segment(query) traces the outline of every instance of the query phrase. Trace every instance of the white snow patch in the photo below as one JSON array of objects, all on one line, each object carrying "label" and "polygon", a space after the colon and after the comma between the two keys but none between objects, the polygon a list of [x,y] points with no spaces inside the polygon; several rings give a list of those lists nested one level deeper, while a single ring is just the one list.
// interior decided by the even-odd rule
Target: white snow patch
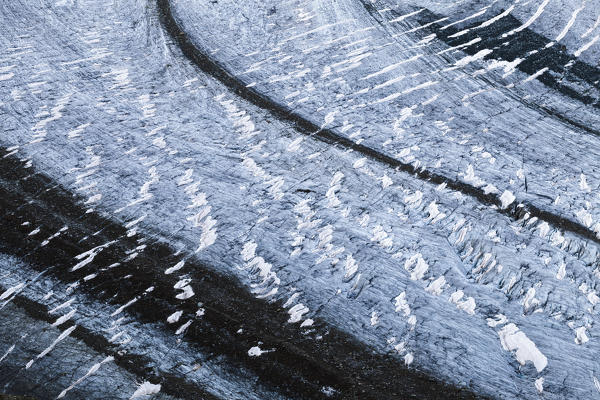
[{"label": "white snow patch", "polygon": [[511,191],[505,190],[501,196],[500,197],[501,204],[501,208],[504,209],[514,202],[516,198],[515,197]]},{"label": "white snow patch", "polygon": [[185,332],[190,325],[191,325],[193,321],[191,320],[188,321],[182,325],[176,330],[175,335],[179,335]]},{"label": "white snow patch", "polygon": [[575,330],[576,334],[575,343],[580,345],[585,343],[589,341],[589,339],[586,332],[586,327],[583,326],[576,329]]},{"label": "white snow patch", "polygon": [[540,395],[543,391],[543,385],[544,379],[545,378],[541,377],[535,380],[535,386],[539,394],[540,392]]},{"label": "white snow patch", "polygon": [[138,398],[143,396],[147,396],[159,393],[161,389],[161,385],[159,384],[153,384],[147,381],[144,381],[133,394],[130,398],[130,400]]},{"label": "white snow patch", "polygon": [[181,269],[184,265],[186,263],[182,260],[180,261],[172,267],[171,267],[166,270],[165,269],[165,274],[170,274]]},{"label": "white snow patch", "polygon": [[269,350],[263,350],[258,346],[254,346],[248,350],[248,355],[251,357],[256,357],[260,356],[264,353],[272,352],[276,350],[273,349]]},{"label": "white snow patch", "polygon": [[289,317],[288,323],[294,323],[298,322],[302,319],[303,315],[309,312],[309,308],[302,304],[303,303],[299,303],[294,306],[288,310],[289,315],[290,313],[290,319]]},{"label": "white snow patch", "polygon": [[100,362],[95,364],[90,368],[86,374],[78,379],[60,393],[57,397],[57,399],[63,398],[67,393],[69,391],[73,389],[77,385],[93,374],[96,373],[103,364],[113,361],[115,357],[109,356]]},{"label": "white snow patch", "polygon": [[580,175],[580,183],[579,185],[581,190],[588,192],[592,190],[591,189],[588,184],[587,181],[586,175],[582,173]]},{"label": "white snow patch", "polygon": [[471,56],[467,56],[457,61],[455,64],[456,67],[460,67],[465,66],[470,63],[477,60],[484,58],[484,57],[493,52],[493,50],[489,49],[482,49],[475,54]]},{"label": "white snow patch", "polygon": [[558,272],[557,271],[556,277],[558,280],[562,280],[565,277],[566,273],[566,263],[562,262],[561,261]]},{"label": "white snow patch", "polygon": [[526,362],[532,362],[539,373],[547,366],[547,359],[545,355],[541,353],[533,341],[528,338],[525,333],[520,330],[514,323],[509,323],[498,331],[502,347],[507,351],[514,352],[515,357],[520,364],[524,366]]},{"label": "white snow patch", "polygon": [[[71,327],[62,332],[54,342],[43,351],[39,354],[37,355],[36,359],[38,359],[42,358],[53,350],[56,345],[67,337],[75,330],[77,326],[75,325]],[[29,369],[34,362],[33,358],[32,361],[31,359],[27,364],[25,369]]]},{"label": "white snow patch", "polygon": [[179,321],[179,320],[183,313],[182,311],[177,311],[172,314],[167,318],[167,322],[171,324]]},{"label": "white snow patch", "polygon": [[395,298],[395,311],[398,312],[402,311],[403,312],[405,316],[409,316],[411,313],[410,307],[406,299],[406,294],[407,293],[403,292]]},{"label": "white snow patch", "polygon": [[441,276],[429,284],[427,288],[425,290],[430,293],[435,295],[439,295],[442,293],[444,286],[446,283],[445,276]]},{"label": "white snow patch", "polygon": [[410,280],[419,280],[423,278],[424,274],[428,271],[429,267],[425,260],[422,257],[421,253],[417,253],[407,260],[406,261],[404,266],[406,270],[410,273]]}]

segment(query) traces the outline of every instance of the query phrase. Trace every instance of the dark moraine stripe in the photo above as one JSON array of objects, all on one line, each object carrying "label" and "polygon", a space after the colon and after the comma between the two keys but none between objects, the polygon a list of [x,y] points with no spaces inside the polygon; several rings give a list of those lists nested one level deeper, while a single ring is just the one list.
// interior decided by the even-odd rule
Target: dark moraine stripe
[{"label": "dark moraine stripe", "polygon": [[[326,321],[315,320],[316,330],[324,333],[322,340],[314,340],[314,335],[303,334],[297,324],[286,323],[289,316],[280,304],[257,299],[239,282],[232,277],[221,275],[209,266],[190,259],[186,262],[195,278],[191,284],[196,295],[186,301],[175,300],[177,276],[163,274],[165,267],[182,260],[169,245],[147,238],[147,246],[137,257],[127,262],[123,261],[140,242],[140,236],[128,238],[126,228],[95,212],[87,212],[78,199],[44,174],[33,171],[14,155],[6,156],[6,150],[0,150],[0,251],[25,259],[32,267],[66,283],[79,282],[78,288],[99,301],[117,305],[127,304],[135,295],[140,299],[126,310],[141,323],[161,323],[165,330],[174,331],[177,327],[166,323],[166,317],[179,309],[184,312],[181,320],[193,319],[198,308],[197,301],[202,301],[206,312],[204,316],[195,319],[183,338],[202,353],[225,357],[230,368],[243,367],[257,375],[261,383],[293,398],[324,398],[323,387],[329,386],[337,390],[337,398],[383,399],[414,398],[426,399],[449,398],[476,398],[469,390],[449,386],[413,369],[407,369],[397,357],[381,354],[348,334],[328,325]],[[119,241],[98,254],[91,264],[72,272],[71,268],[77,263],[75,256],[113,240]],[[99,351],[110,346],[102,338],[80,329],[81,339]],[[265,348],[277,349],[260,357],[248,357],[247,351],[260,340]],[[19,303],[42,320],[45,311],[21,298]],[[185,386],[178,390],[176,381],[171,381],[174,395],[189,399]],[[44,247],[41,242],[65,226],[69,228]],[[135,359],[131,368],[141,375],[143,359]],[[96,278],[84,282],[83,277],[93,272],[99,272]],[[29,237],[30,232],[38,226],[41,232]],[[159,375],[158,379],[168,383],[172,378]],[[104,270],[107,266],[121,261],[120,266]],[[151,285],[155,288],[150,294],[142,295]]]},{"label": "dark moraine stripe", "polygon": [[[419,179],[436,185],[445,184],[449,189],[460,192],[485,205],[495,206],[499,212],[516,221],[528,213],[532,216],[544,221],[558,229],[576,234],[586,239],[600,244],[600,238],[590,229],[580,223],[554,213],[543,210],[527,202],[522,202],[521,205],[515,204],[505,209],[500,209],[501,202],[498,195],[490,193],[486,194],[482,189],[454,179],[424,169],[416,168],[411,164],[403,162],[377,150],[355,142],[329,129],[323,128],[255,89],[246,87],[246,84],[231,73],[216,60],[194,45],[191,39],[178,24],[172,12],[170,0],[157,0],[160,21],[167,32],[178,45],[185,56],[204,72],[221,82],[235,94],[256,106],[267,111],[276,118],[292,125],[299,132],[317,140],[355,152],[400,171],[410,174]],[[376,12],[372,5],[368,5],[371,12]]]},{"label": "dark moraine stripe", "polygon": [[[161,384],[161,392],[179,398],[188,400],[218,400],[218,398],[199,387],[174,374],[158,373],[148,367],[155,362],[148,357],[128,352],[120,352],[118,346],[110,342],[104,337],[78,324],[77,328],[68,336],[80,341],[98,353],[114,357],[114,363],[121,368],[130,373],[135,375],[142,380]],[[48,307],[35,301],[19,295],[10,298],[12,303],[27,313],[27,315],[37,320],[50,324],[55,322],[56,316],[49,314]],[[4,383],[1,374],[12,375],[18,373],[18,371],[9,372],[4,364],[0,370],[0,383]],[[75,325],[71,319],[60,325],[61,330],[65,330]],[[0,285],[0,294],[8,288]],[[17,396],[12,397],[8,396],[5,398],[22,398]],[[0,395],[0,400],[6,399]]]},{"label": "dark moraine stripe", "polygon": [[[570,87],[562,82],[571,82],[576,85],[581,81],[599,91],[600,69],[590,65],[569,54],[565,46],[559,43],[548,48],[544,47],[552,41],[528,28],[515,33],[509,37],[503,38],[502,34],[510,31],[521,26],[522,22],[510,14],[481,29],[473,29],[484,21],[473,22],[467,25],[453,26],[442,30],[443,23],[431,24],[422,30],[424,36],[434,33],[438,39],[444,42],[451,47],[465,44],[477,38],[482,40],[459,50],[471,56],[484,49],[494,50],[484,59],[498,59],[511,62],[518,58],[525,59],[515,67],[525,73],[531,75],[546,67],[556,75],[545,72],[536,78],[548,87],[585,104],[600,107],[599,98],[585,94],[581,90]],[[429,24],[445,17],[426,9],[409,18],[420,25]],[[381,17],[371,3],[360,0],[368,12],[381,23]],[[600,136],[600,131],[583,125],[575,126]],[[471,29],[466,34],[452,38],[451,36],[465,29]],[[400,13],[390,9],[391,16],[400,17]],[[529,51],[538,50],[538,52],[528,56]],[[564,67],[570,63],[570,67]],[[574,124],[573,120],[568,122]],[[443,21],[447,23],[452,21]]]}]

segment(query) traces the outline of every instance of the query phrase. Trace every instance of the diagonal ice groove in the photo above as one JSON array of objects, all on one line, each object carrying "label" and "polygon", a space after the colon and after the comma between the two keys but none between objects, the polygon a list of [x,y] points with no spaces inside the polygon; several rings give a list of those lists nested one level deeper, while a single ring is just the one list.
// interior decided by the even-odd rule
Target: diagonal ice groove
[{"label": "diagonal ice groove", "polygon": [[[0,274],[1,300],[24,299],[16,305],[54,308],[69,304],[42,320],[43,324],[63,322],[46,337],[49,346],[74,323],[110,340],[119,333],[101,331],[106,323],[126,332],[115,338],[115,352],[127,351],[159,366],[154,376],[122,368],[137,378],[120,396],[129,399],[136,390],[163,382],[159,395],[193,398],[193,394],[172,391],[181,382],[222,398],[441,398],[438,383],[467,389],[459,393],[466,397],[594,398],[599,371],[597,361],[597,117],[593,106],[584,106],[501,61],[487,60],[479,52],[446,51],[451,44],[433,37],[416,6],[407,11],[373,3],[382,19],[369,14],[360,2],[16,1],[2,4],[2,250],[28,262],[9,261]],[[199,67],[186,58],[185,37],[164,31],[162,23],[169,5],[176,19],[209,62]],[[0,348],[1,364],[20,368],[47,348]],[[91,357],[73,375],[46,383],[56,396],[69,388],[105,358]],[[427,6],[442,18],[449,18],[436,24],[460,21],[485,5],[466,6],[461,12]],[[67,343],[62,340],[25,372],[43,367]],[[77,383],[78,390],[88,385],[88,398],[106,398],[90,377]],[[542,13],[527,27],[552,39],[562,33],[541,30]],[[542,2],[514,13],[525,24]],[[256,95],[294,113],[287,116],[256,101]],[[594,26],[571,27],[559,43]],[[488,20],[483,14],[444,31]],[[119,383],[104,373],[98,379],[103,384]],[[336,348],[336,337],[355,344]],[[204,358],[203,344],[215,349]],[[195,370],[195,354],[205,361]],[[539,109],[555,110],[563,120]]]}]

